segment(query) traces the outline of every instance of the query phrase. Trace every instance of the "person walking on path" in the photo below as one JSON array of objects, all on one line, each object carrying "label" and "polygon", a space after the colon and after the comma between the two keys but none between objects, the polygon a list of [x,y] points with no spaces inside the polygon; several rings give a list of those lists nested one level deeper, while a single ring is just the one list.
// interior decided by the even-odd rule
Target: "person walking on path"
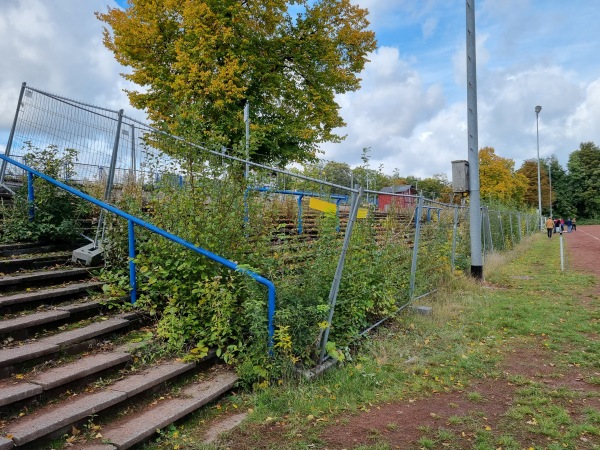
[{"label": "person walking on path", "polygon": [[550,216],[546,221],[546,226],[548,237],[549,238],[551,238],[553,233],[554,226],[554,222]]},{"label": "person walking on path", "polygon": [[566,222],[567,230],[568,233],[571,233],[572,229],[572,222],[571,218],[568,218]]},{"label": "person walking on path", "polygon": [[576,217],[573,217],[572,220],[572,231],[576,231]]}]

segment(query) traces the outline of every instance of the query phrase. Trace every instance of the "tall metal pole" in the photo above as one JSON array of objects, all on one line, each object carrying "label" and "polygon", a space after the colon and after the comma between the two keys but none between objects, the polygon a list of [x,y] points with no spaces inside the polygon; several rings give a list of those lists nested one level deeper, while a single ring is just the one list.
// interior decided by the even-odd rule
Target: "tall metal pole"
[{"label": "tall metal pole", "polygon": [[539,119],[539,114],[542,108],[540,105],[535,107],[536,119],[536,126],[537,148],[537,168],[538,190],[538,211],[540,223],[540,230],[543,230],[543,225],[541,193],[541,184],[540,167],[539,144],[539,125],[538,127]]},{"label": "tall metal pole", "polygon": [[549,172],[549,191],[550,213],[550,217],[553,217],[552,206],[552,189],[551,170],[551,166],[552,160],[550,157],[550,160],[548,164]]},{"label": "tall metal pole", "polygon": [[250,132],[249,106],[249,104],[247,100],[244,109],[245,134],[246,142],[245,141],[246,147],[246,152],[245,159],[246,157],[245,173],[245,177],[247,180],[249,173],[249,154]]},{"label": "tall metal pole", "polygon": [[475,17],[474,4],[475,0],[466,0],[466,35],[467,69],[467,102],[468,124],[468,150],[470,205],[469,204],[470,222],[471,260],[471,276],[477,279],[483,279],[483,263],[481,233],[480,188],[479,173],[477,103],[476,60]]}]

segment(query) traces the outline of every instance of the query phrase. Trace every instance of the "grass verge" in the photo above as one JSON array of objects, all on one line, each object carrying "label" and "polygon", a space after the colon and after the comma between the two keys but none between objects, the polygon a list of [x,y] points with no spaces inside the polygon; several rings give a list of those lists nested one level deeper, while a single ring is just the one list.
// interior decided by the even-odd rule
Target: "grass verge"
[{"label": "grass verge", "polygon": [[[434,311],[432,317],[406,313],[365,341],[352,360],[314,381],[288,380],[255,393],[233,396],[166,433],[158,443],[146,445],[147,449],[185,448],[196,449],[231,448],[291,449],[340,448],[374,449],[411,448],[544,449],[600,449],[600,346],[598,342],[600,313],[598,298],[589,295],[595,280],[592,276],[570,271],[561,273],[558,261],[558,241],[545,239],[540,235],[523,241],[514,251],[486,259],[486,281],[480,284],[468,279],[455,280],[448,288],[425,301]],[[217,416],[242,411],[251,412],[243,425],[222,438],[218,445],[201,443],[204,430]]]}]

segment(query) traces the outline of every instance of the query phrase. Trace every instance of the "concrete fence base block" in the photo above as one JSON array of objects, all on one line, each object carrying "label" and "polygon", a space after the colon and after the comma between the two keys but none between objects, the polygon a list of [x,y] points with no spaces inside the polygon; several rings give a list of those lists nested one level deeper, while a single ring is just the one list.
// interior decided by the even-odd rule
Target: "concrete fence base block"
[{"label": "concrete fence base block", "polygon": [[337,364],[337,360],[332,358],[327,360],[321,364],[313,368],[304,370],[298,370],[298,372],[308,380],[315,378],[321,375],[328,370],[333,367]]},{"label": "concrete fence base block", "polygon": [[410,308],[414,313],[427,316],[432,315],[433,312],[432,307],[426,306],[413,305]]}]

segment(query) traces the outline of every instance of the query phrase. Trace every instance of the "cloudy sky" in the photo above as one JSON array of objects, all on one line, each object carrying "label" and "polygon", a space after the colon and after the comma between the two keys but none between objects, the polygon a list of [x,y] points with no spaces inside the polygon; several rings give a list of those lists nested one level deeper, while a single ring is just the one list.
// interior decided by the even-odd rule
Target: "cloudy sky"
[{"label": "cloudy sky", "polygon": [[[600,31],[600,11],[597,0],[476,0],[479,145],[494,147],[498,155],[515,160],[517,169],[523,160],[536,157],[536,104],[543,107],[539,117],[540,157],[556,155],[564,167],[569,154],[582,142],[593,141],[600,146]],[[323,158],[359,165],[362,148],[371,147],[371,166],[390,174],[397,168],[402,175],[425,177],[438,173],[450,174],[450,160],[467,159],[465,34],[465,0],[351,0],[369,9],[372,29],[376,32],[379,44],[361,76],[363,80],[361,90],[338,98],[347,127],[339,132],[348,136],[343,143],[323,146]],[[94,12],[117,6],[117,0],[0,0],[0,54],[3,70],[0,79],[0,152],[4,148],[15,110],[21,82],[42,90],[112,109],[124,108],[129,115],[135,115],[122,89],[128,85],[118,74],[124,71],[101,43],[102,24],[95,19]]]}]

